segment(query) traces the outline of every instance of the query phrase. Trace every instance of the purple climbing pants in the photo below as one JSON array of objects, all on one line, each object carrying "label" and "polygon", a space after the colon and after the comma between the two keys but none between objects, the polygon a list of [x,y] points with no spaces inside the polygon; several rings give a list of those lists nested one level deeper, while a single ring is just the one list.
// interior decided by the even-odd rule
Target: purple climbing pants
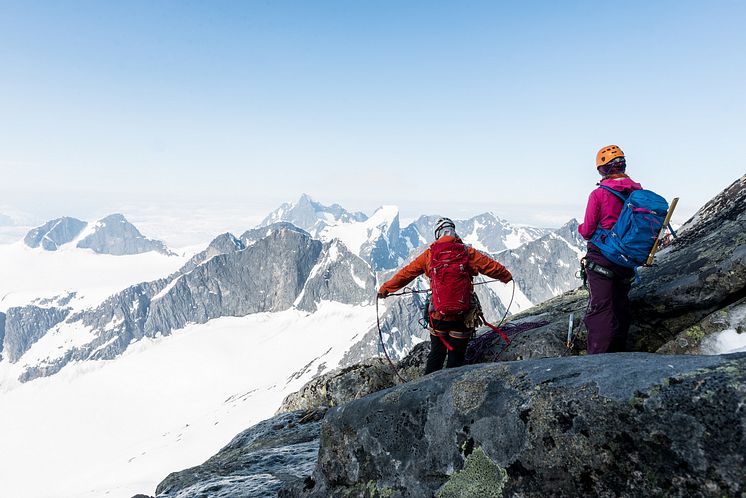
[{"label": "purple climbing pants", "polygon": [[633,270],[614,264],[608,260],[599,252],[590,248],[585,258],[614,272],[614,278],[610,278],[590,269],[587,270],[587,279],[589,291],[589,301],[584,320],[588,333],[588,343],[587,348],[588,354],[593,354],[626,351],[627,336],[630,324],[630,308],[628,295],[634,274]]}]

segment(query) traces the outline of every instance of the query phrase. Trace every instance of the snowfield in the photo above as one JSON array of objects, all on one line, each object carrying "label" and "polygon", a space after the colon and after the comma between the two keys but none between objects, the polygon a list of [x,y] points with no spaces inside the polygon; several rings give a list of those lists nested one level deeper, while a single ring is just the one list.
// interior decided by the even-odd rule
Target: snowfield
[{"label": "snowfield", "polygon": [[193,247],[181,252],[179,256],[168,256],[154,252],[123,256],[99,254],[87,249],[78,249],[72,244],[66,244],[56,251],[46,251],[42,249],[32,249],[20,241],[12,244],[0,245],[0,296],[0,311],[6,311],[9,307],[26,305],[38,298],[49,298],[75,292],[77,296],[68,304],[77,310],[97,305],[111,295],[131,285],[164,277],[182,267],[193,254],[202,249]]},{"label": "snowfield", "polygon": [[346,350],[375,323],[375,308],[323,302],[313,315],[295,310],[215,319],[206,324],[189,326],[168,337],[136,342],[120,357],[111,361],[91,361],[70,365],[54,376],[39,379],[20,385],[11,381],[15,371],[7,362],[0,363],[0,383],[11,389],[0,393],[0,496],[32,498],[129,497],[137,493],[154,493],[156,485],[170,472],[203,463],[241,431],[272,415],[286,395],[296,390],[318,373],[335,368]]}]

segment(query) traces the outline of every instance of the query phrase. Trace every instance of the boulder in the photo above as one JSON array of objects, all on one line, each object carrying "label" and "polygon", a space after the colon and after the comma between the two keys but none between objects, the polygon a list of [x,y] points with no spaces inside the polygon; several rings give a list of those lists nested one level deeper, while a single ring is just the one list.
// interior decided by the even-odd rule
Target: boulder
[{"label": "boulder", "polygon": [[675,242],[659,254],[653,267],[640,269],[641,284],[634,287],[630,294],[633,310],[633,325],[630,331],[631,346],[634,350],[655,351],[680,333],[713,312],[736,302],[746,297],[746,174],[702,207],[682,228]]},{"label": "boulder", "polygon": [[[330,410],[322,424],[320,453],[312,480],[288,485],[280,496],[325,497],[519,496],[530,497],[563,496],[740,496],[746,489],[746,354],[718,356],[660,356],[641,352],[478,365],[444,371],[401,385]],[[476,489],[486,484],[492,494],[480,494]]]},{"label": "boulder", "polygon": [[680,332],[676,337],[659,348],[657,352],[664,354],[712,354],[720,352],[724,347],[723,341],[729,339],[723,335],[738,335],[743,334],[741,343],[746,344],[746,297],[737,302],[708,315],[704,319]]},{"label": "boulder", "polygon": [[305,410],[323,407],[333,407],[396,385],[396,374],[390,365],[384,359],[374,358],[356,365],[336,370],[322,375],[308,382],[298,391],[287,396],[276,413],[281,413],[298,410]]},{"label": "boulder", "polygon": [[324,415],[324,410],[316,411],[299,411],[283,414],[260,423],[236,436],[230,443],[202,465],[170,474],[156,489],[157,498],[191,498],[195,497],[228,498],[263,498],[276,497],[281,486],[311,473],[318,449],[320,422]]}]

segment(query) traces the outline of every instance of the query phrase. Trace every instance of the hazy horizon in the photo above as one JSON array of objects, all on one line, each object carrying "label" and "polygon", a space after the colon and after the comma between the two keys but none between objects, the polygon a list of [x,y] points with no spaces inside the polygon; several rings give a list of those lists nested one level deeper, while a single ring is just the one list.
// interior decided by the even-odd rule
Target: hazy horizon
[{"label": "hazy horizon", "polygon": [[370,213],[380,205],[398,205],[404,220],[426,213],[445,213],[460,219],[488,210],[516,224],[553,227],[583,215],[586,199],[598,179],[593,161],[598,148],[615,142],[626,152],[630,176],[667,198],[681,197],[674,222],[681,223],[744,172],[737,147],[746,135],[746,96],[741,87],[746,74],[743,1],[603,4],[536,2],[504,5],[496,2],[414,2],[183,2],[69,3],[8,1],[0,6],[0,58],[4,76],[0,81],[0,214],[24,219],[31,225],[64,215],[93,219],[115,211],[156,226],[192,222],[198,231],[248,224],[305,191],[324,204],[338,203],[350,210]]}]

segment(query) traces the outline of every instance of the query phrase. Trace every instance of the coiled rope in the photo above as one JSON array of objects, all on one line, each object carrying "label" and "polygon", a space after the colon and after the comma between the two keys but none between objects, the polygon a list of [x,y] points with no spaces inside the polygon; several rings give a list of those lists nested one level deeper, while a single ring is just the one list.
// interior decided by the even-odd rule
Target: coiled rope
[{"label": "coiled rope", "polygon": [[[386,358],[393,371],[403,384],[407,381],[399,374],[398,370],[391,359],[385,347],[380,319],[379,304],[378,302],[380,298],[377,295],[375,300],[376,306],[376,318],[380,344]],[[499,332],[507,343],[501,353],[510,346],[510,341],[506,335],[499,330],[505,320],[514,301],[516,284],[514,280],[511,280],[512,284],[512,291],[510,300],[503,316],[497,326],[492,325],[484,320],[483,314],[479,314],[482,321],[494,331]],[[388,294],[388,296],[399,296],[412,295],[430,292],[430,288],[426,289],[408,289],[395,293]],[[474,286],[500,282],[495,279],[486,281],[478,282],[473,284]]]}]

